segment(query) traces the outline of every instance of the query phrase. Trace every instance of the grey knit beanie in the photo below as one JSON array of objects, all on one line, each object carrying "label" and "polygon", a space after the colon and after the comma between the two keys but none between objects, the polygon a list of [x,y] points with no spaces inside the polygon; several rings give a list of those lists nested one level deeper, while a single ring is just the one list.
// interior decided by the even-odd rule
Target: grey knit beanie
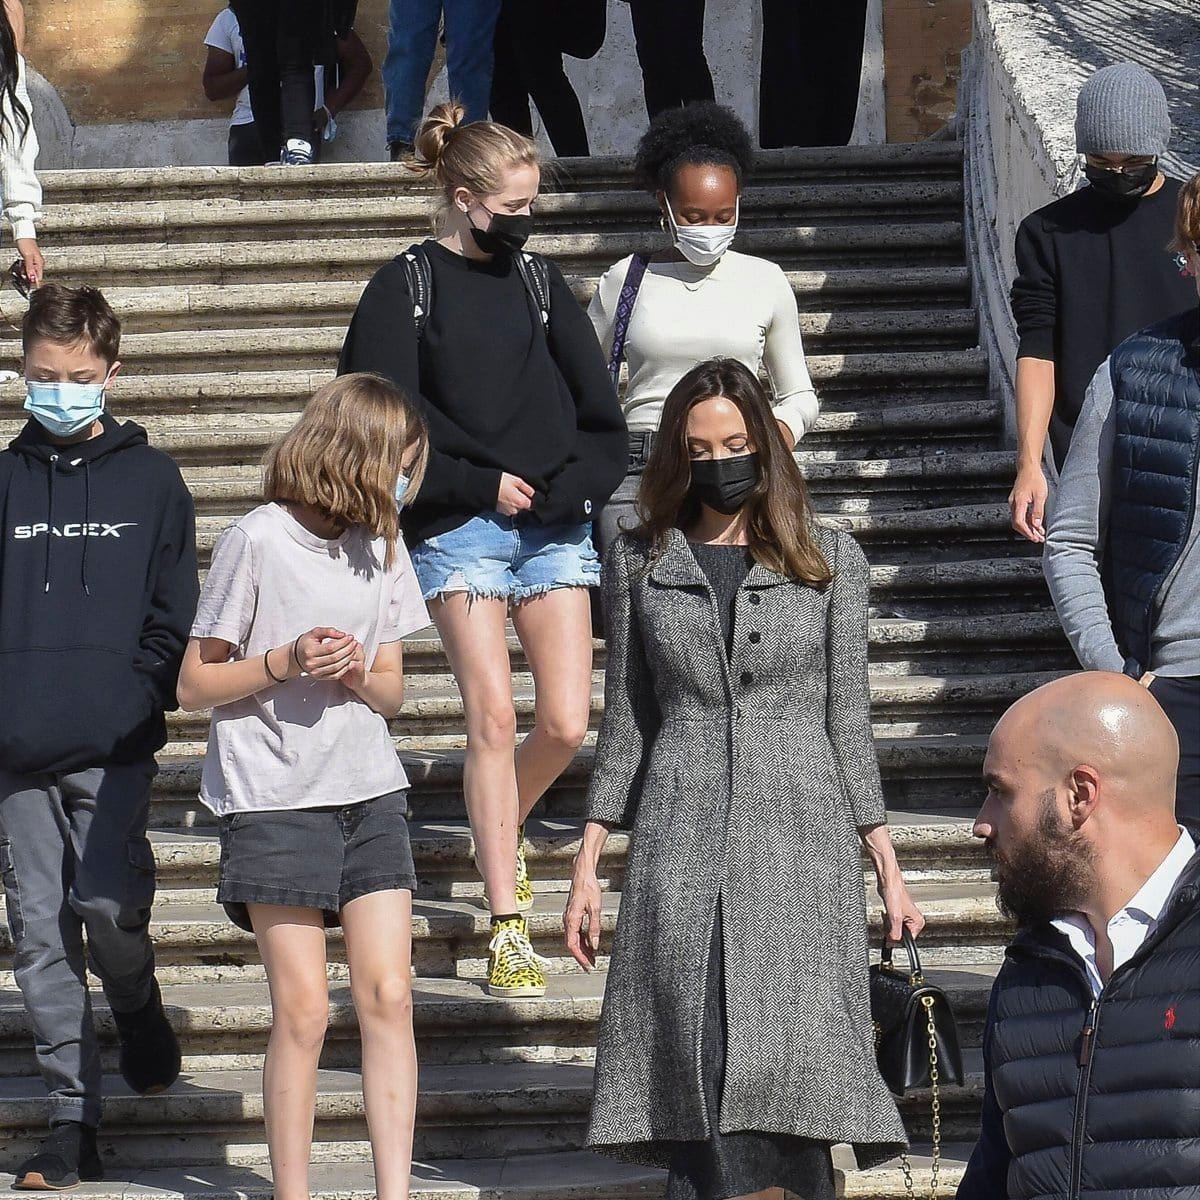
[{"label": "grey knit beanie", "polygon": [[1171,135],[1171,122],[1165,93],[1156,78],[1144,68],[1132,63],[1117,63],[1098,70],[1085,82],[1079,93],[1075,128],[1077,149],[1081,154],[1146,155],[1160,156],[1166,151]]}]

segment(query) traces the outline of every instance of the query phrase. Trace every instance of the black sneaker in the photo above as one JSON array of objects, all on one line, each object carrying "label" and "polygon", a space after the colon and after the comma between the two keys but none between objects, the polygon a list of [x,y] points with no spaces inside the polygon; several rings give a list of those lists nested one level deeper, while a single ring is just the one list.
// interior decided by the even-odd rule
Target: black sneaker
[{"label": "black sneaker", "polygon": [[65,1122],[54,1126],[35,1154],[18,1167],[12,1185],[15,1189],[30,1190],[64,1190],[78,1186],[81,1181],[95,1181],[103,1178],[103,1167],[97,1151],[95,1127],[75,1122]]},{"label": "black sneaker", "polygon": [[151,998],[141,1010],[123,1013],[114,1011],[113,1016],[121,1042],[120,1071],[131,1090],[144,1095],[161,1093],[176,1081],[180,1073],[181,1057],[178,1041],[164,1011],[158,982],[154,980]]},{"label": "black sneaker", "polygon": [[388,146],[390,162],[413,162],[415,158],[415,147],[410,141],[390,141]]}]

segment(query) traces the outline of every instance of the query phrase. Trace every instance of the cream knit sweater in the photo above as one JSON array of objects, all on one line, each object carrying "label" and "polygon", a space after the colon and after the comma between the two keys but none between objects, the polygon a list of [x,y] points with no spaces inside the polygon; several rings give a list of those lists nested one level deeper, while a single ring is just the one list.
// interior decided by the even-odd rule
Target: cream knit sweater
[{"label": "cream knit sweater", "polygon": [[2,98],[4,120],[0,127],[0,199],[5,217],[12,227],[14,240],[36,238],[35,222],[41,216],[42,190],[34,171],[39,145],[32,121],[33,111],[26,84],[25,60],[18,55],[17,95],[30,117],[30,122],[23,138],[7,97]]},{"label": "cream knit sweater", "polygon": [[[650,262],[643,278],[629,325],[625,353],[629,379],[622,406],[631,431],[656,431],[666,394],[689,369],[714,355],[736,358],[756,373],[764,364],[771,384],[775,417],[787,424],[799,442],[818,417],[818,402],[806,364],[794,294],[785,274],[774,262],[728,250],[712,268],[699,268],[688,262]],[[607,357],[611,350],[616,309],[630,261],[628,256],[615,264],[602,276],[588,311]]]}]

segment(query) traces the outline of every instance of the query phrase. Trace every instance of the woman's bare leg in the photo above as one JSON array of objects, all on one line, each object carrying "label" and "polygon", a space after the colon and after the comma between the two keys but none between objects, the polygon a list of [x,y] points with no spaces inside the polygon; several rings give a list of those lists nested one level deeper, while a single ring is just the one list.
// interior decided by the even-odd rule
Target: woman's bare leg
[{"label": "woman's bare leg", "polygon": [[429,608],[440,634],[463,699],[467,737],[464,790],[478,862],[493,914],[516,914],[516,830],[519,821],[515,753],[516,721],[511,688],[511,674],[506,632],[507,604],[504,600],[472,599],[462,592],[431,602]]},{"label": "woman's bare leg", "polygon": [[516,752],[516,774],[519,798],[519,816],[522,824],[536,803],[568,766],[587,733],[591,704],[592,676],[592,632],[589,596],[587,588],[564,588],[552,590],[514,607],[513,621],[535,681],[535,724]]},{"label": "woman's bare leg", "polygon": [[265,1123],[276,1200],[308,1200],[310,1164],[317,1086],[317,1069],[328,1023],[328,991],[326,975],[326,948],[323,918],[320,910],[285,906],[251,904],[247,907],[268,978],[272,1007],[272,1026],[263,1067]]},{"label": "woman's bare leg", "polygon": [[361,1035],[363,1091],[372,1150],[377,1200],[409,1200],[418,1072],[413,1026],[411,974],[411,936],[412,894],[404,890],[385,890],[351,900],[341,911],[350,971],[351,987]]}]

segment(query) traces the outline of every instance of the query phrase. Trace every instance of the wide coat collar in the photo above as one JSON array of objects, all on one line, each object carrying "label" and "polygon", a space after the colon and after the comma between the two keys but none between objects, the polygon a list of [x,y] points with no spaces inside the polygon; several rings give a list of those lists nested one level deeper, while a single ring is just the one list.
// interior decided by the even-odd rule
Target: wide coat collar
[{"label": "wide coat collar", "polygon": [[[708,587],[708,580],[695,558],[682,531],[676,527],[668,531],[665,544],[661,551],[652,561],[649,572],[650,579],[657,584],[668,587]],[[786,584],[792,581],[755,561],[742,584],[742,589],[760,589]]]}]

